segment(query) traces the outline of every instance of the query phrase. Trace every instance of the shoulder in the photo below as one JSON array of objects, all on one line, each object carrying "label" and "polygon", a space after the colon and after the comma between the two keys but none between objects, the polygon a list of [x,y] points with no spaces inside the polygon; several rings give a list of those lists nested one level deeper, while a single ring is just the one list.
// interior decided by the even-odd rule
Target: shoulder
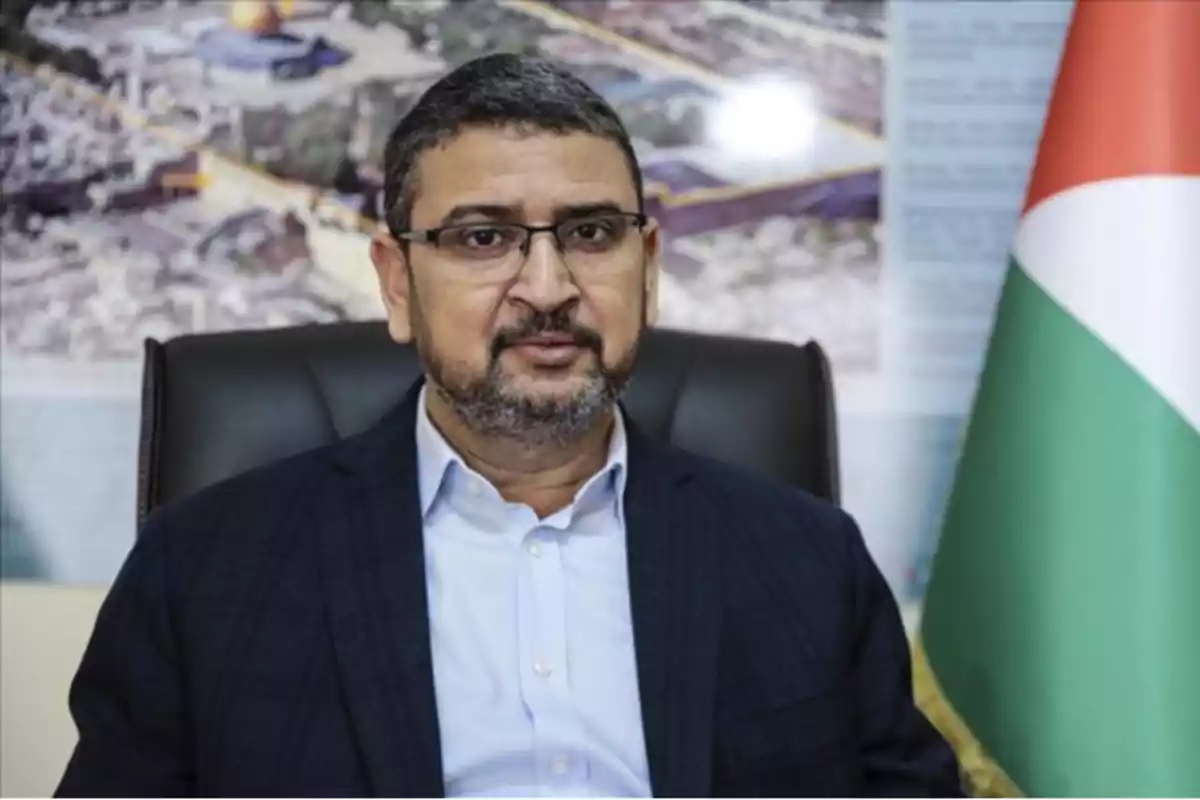
[{"label": "shoulder", "polygon": [[791,550],[844,551],[859,534],[854,519],[834,503],[768,475],[708,458],[685,453],[681,457],[688,463],[693,493],[713,507],[714,513],[728,522],[736,520],[736,524],[726,525],[730,534],[739,537],[750,537]]},{"label": "shoulder", "polygon": [[298,589],[316,583],[316,539],[312,519],[314,489],[330,471],[331,449],[322,448],[272,463],[223,481],[153,511],[140,530],[109,591],[101,615],[110,621],[103,629],[106,640],[141,635],[137,632],[118,633],[112,626],[131,625],[133,617],[195,643],[221,643],[231,629],[221,621],[252,608],[263,608],[269,595],[296,611],[309,602],[312,594]]},{"label": "shoulder", "polygon": [[[781,693],[794,692],[799,685],[836,685],[851,662],[854,644],[863,616],[879,598],[888,600],[887,588],[868,551],[857,524],[850,515],[833,503],[775,479],[746,469],[689,456],[691,479],[686,483],[695,526],[703,532],[702,544],[710,549],[723,612],[722,641],[725,674],[731,685],[770,685]],[[793,645],[784,643],[803,643],[803,655]],[[797,674],[807,676],[798,685]]]},{"label": "shoulder", "polygon": [[139,532],[137,547],[155,553],[172,553],[171,561],[193,562],[197,552],[231,548],[245,552],[274,536],[283,528],[296,529],[287,523],[292,519],[304,519],[316,494],[316,487],[330,474],[338,444],[307,451],[257,467],[204,488],[188,496],[159,507],[151,513]]},{"label": "shoulder", "polygon": [[864,581],[874,581],[878,573],[855,519],[834,503],[756,471],[686,454],[691,476],[686,488],[710,543],[718,554],[727,601],[738,607],[760,607],[763,613],[802,613],[800,607],[838,608],[849,612]]}]

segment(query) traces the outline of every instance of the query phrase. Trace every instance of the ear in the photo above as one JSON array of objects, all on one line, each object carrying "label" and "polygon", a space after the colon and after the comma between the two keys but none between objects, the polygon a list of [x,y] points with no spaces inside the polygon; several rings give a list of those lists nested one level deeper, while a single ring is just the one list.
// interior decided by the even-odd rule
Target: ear
[{"label": "ear", "polygon": [[659,316],[659,295],[658,290],[661,265],[662,232],[657,220],[650,218],[643,231],[645,254],[645,263],[643,271],[645,314],[646,324],[651,327],[657,324]]},{"label": "ear", "polygon": [[409,272],[408,260],[398,241],[385,230],[380,230],[371,238],[370,255],[376,272],[382,297],[387,310],[389,335],[398,343],[406,343],[412,339]]}]

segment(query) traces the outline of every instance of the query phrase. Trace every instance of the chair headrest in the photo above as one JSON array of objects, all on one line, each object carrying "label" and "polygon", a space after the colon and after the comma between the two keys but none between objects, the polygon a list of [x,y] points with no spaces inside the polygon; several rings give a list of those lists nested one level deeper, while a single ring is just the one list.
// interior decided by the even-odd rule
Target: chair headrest
[{"label": "chair headrest", "polygon": [[[413,347],[394,344],[380,321],[187,336],[161,343],[149,339],[146,344],[139,480],[139,521],[152,508],[259,465],[334,442],[367,429],[401,399],[422,370]],[[796,345],[653,328],[644,336],[635,372],[622,402],[631,417],[648,434],[692,452],[758,470],[835,501],[838,493],[836,438],[832,388],[827,359],[817,344]]]}]

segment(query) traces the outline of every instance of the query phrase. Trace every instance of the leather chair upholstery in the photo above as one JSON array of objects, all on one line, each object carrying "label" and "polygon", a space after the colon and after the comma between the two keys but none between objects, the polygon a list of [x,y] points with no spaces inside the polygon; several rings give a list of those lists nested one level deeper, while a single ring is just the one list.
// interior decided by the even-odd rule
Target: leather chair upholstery
[{"label": "leather chair upholstery", "polygon": [[[146,340],[139,459],[138,528],[151,510],[248,469],[364,431],[400,400],[421,370],[413,347],[394,344],[381,321],[183,336],[164,343]],[[689,451],[762,471],[835,502],[838,498],[838,465],[833,393],[827,357],[815,342],[804,346],[658,329],[645,335],[635,373],[622,402],[632,418],[644,431]]]}]

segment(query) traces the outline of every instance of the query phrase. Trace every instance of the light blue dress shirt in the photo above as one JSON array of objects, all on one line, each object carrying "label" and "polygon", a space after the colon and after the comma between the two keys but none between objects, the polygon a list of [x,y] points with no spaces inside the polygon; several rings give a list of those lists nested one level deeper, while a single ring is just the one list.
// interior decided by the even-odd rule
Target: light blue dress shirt
[{"label": "light blue dress shirt", "polygon": [[540,521],[531,507],[505,501],[492,484],[465,464],[428,419],[424,388],[420,397],[416,431],[433,665],[447,796],[651,796],[643,734],[628,586],[623,505],[628,453],[623,421],[618,413],[606,465],[580,489],[571,505]]}]

